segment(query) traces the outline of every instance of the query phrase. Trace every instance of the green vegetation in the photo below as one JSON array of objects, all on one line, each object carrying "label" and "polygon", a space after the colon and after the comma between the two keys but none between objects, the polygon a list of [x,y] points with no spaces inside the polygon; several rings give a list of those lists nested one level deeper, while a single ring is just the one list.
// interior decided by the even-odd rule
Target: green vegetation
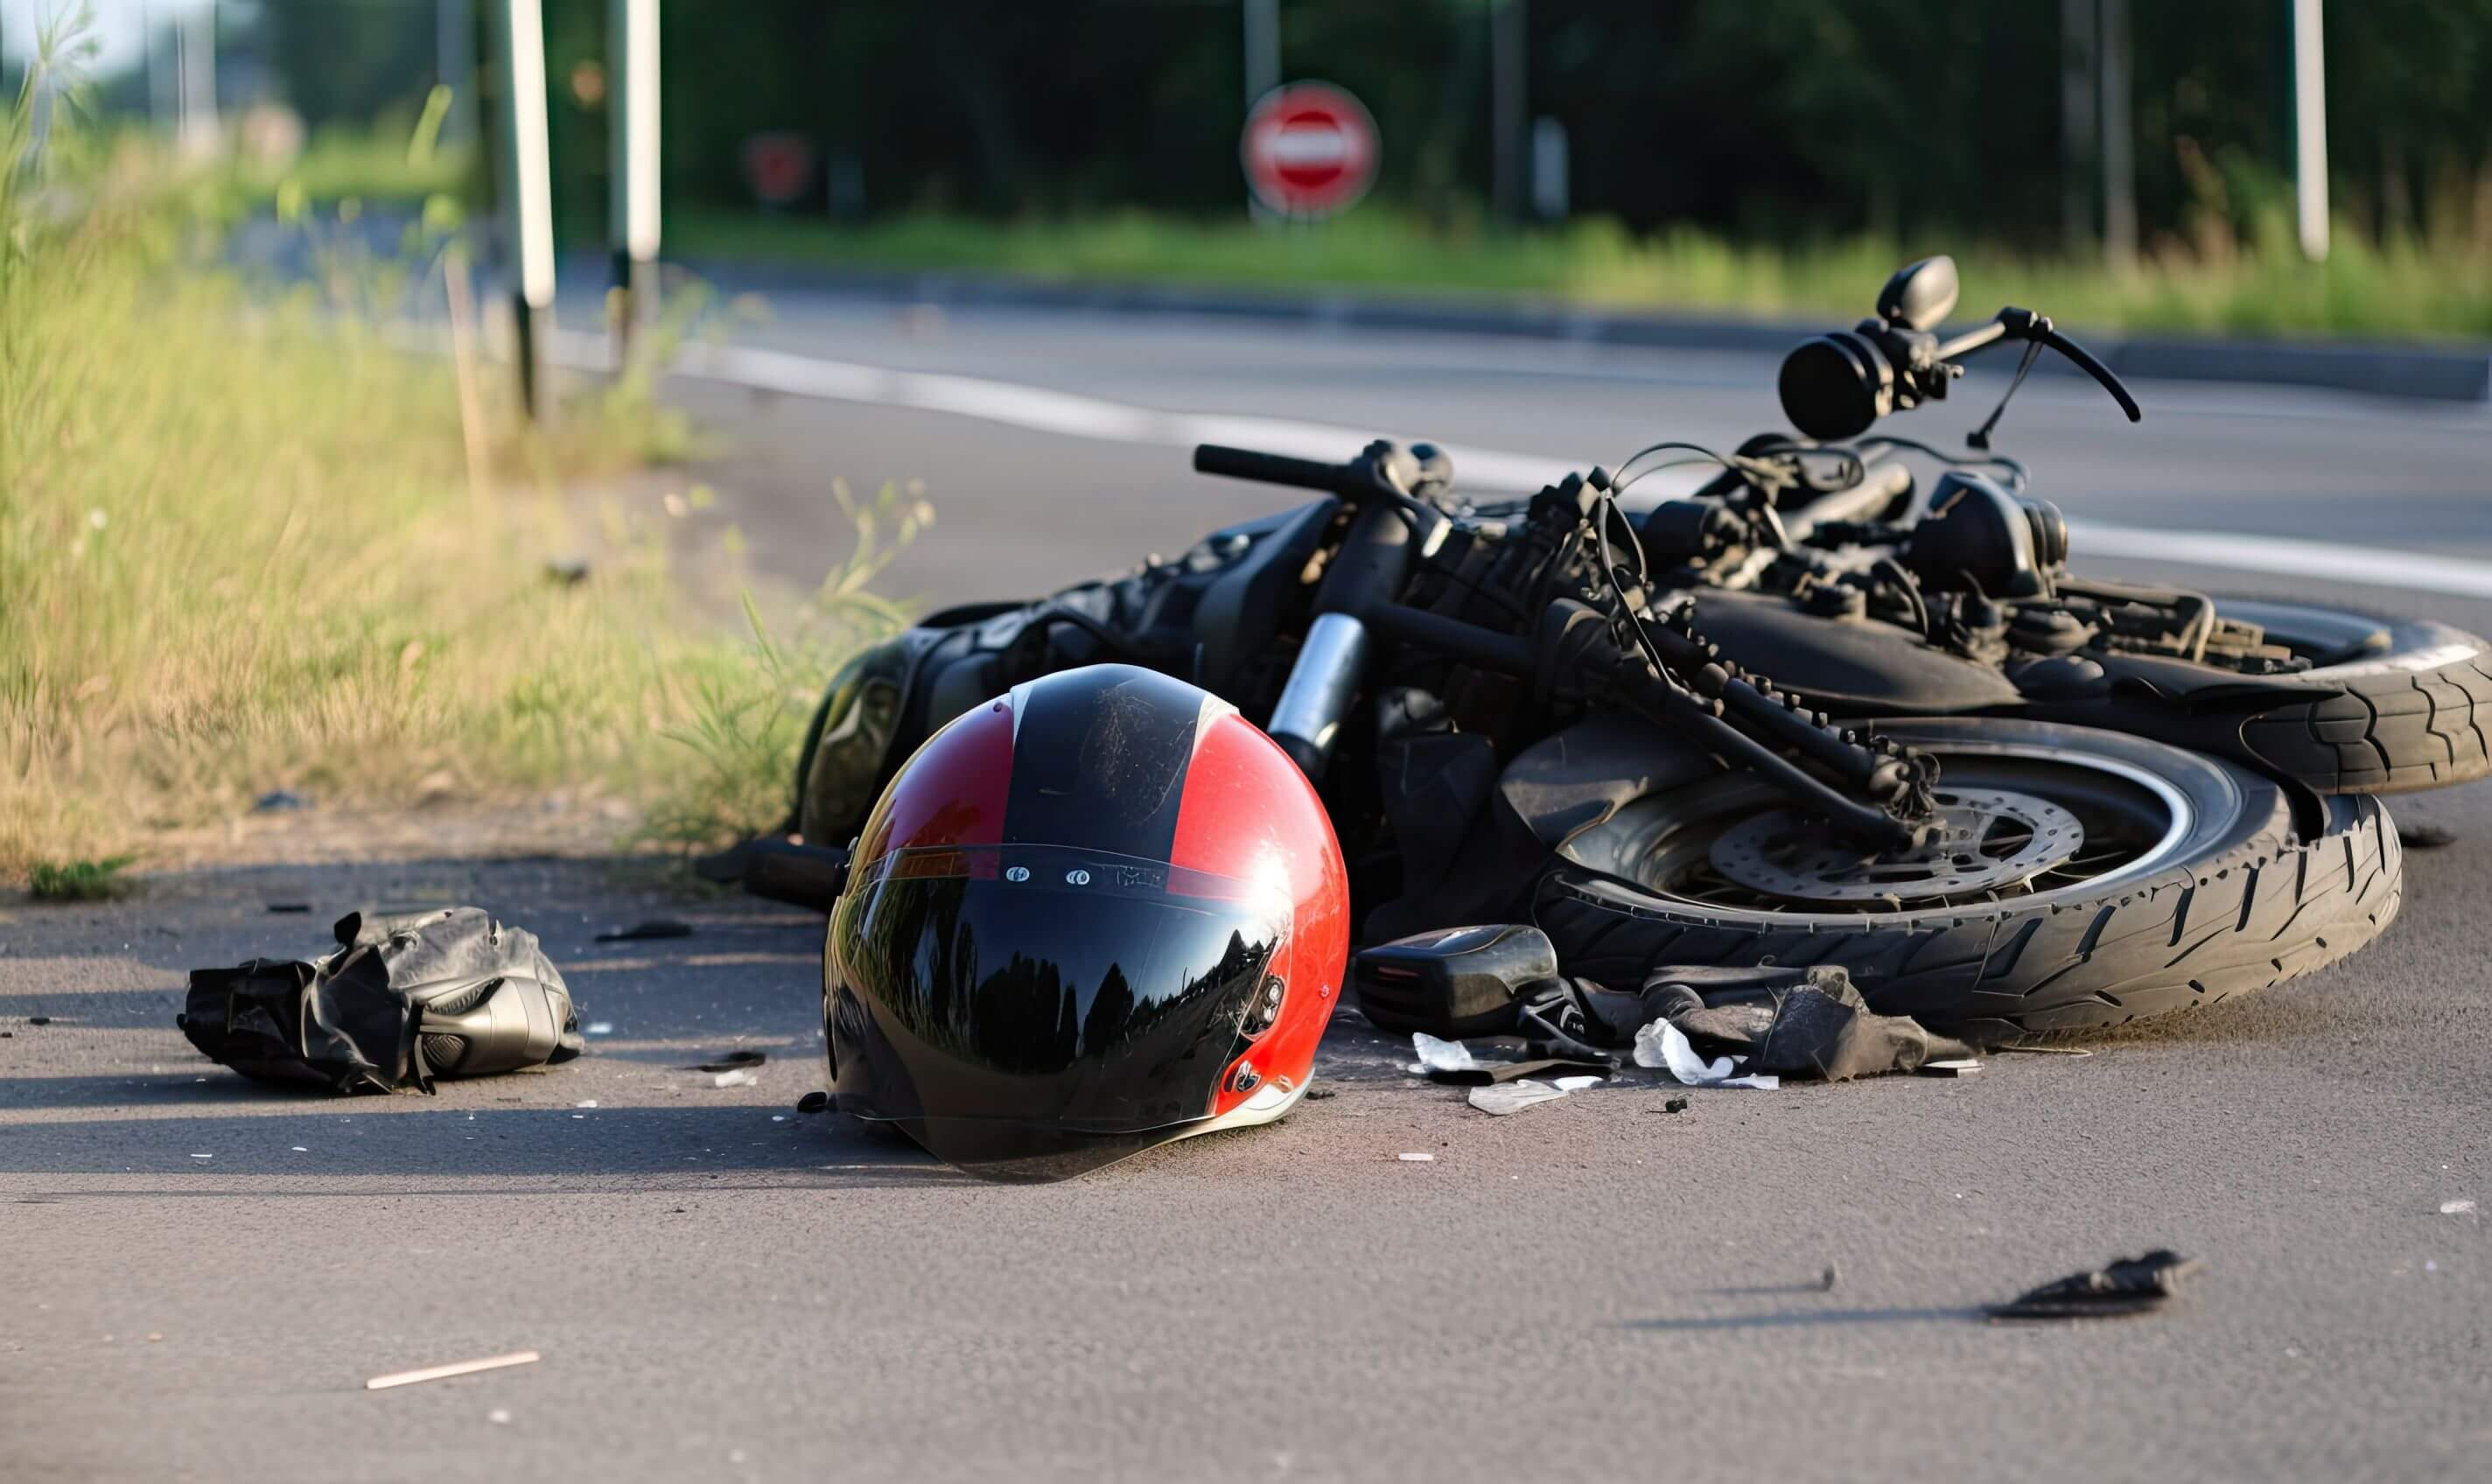
[{"label": "green vegetation", "polygon": [[36,900],[50,902],[90,902],[105,900],[121,895],[129,885],[121,874],[136,857],[125,854],[98,860],[36,861],[27,867],[28,891]]},{"label": "green vegetation", "polygon": [[[217,264],[208,226],[226,213],[214,186],[117,148],[110,162],[85,157],[56,117],[43,158],[31,160],[33,88],[0,135],[0,879],[22,876],[49,895],[103,890],[157,830],[236,817],[259,792],[283,786],[336,804],[381,806],[448,794],[490,804],[556,786],[664,823],[664,838],[690,845],[776,821],[812,685],[845,647],[894,621],[843,572],[782,637],[756,644],[715,632],[670,576],[659,493],[588,504],[564,490],[567,478],[637,465],[652,417],[646,365],[609,386],[577,392],[554,439],[526,432],[503,398],[459,396],[460,360],[409,357],[323,284],[254,296]],[[580,580],[549,578],[555,556],[586,559]],[[397,270],[438,273],[437,254]]]},{"label": "green vegetation", "polygon": [[705,215],[674,223],[669,251],[694,258],[764,258],[843,268],[988,272],[1054,281],[1164,282],[1270,289],[1351,288],[1380,293],[1508,295],[1631,310],[1846,320],[1859,316],[1886,274],[1914,255],[1945,250],[1959,256],[1971,312],[2012,303],[2043,308],[2080,332],[2168,332],[2227,335],[2492,339],[2492,243],[2452,236],[2370,243],[2346,224],[2327,264],[2304,262],[2280,213],[2267,216],[2243,238],[2210,218],[2190,245],[2171,244],[2127,274],[1955,242],[1858,237],[1824,243],[1736,245],[1693,228],[1642,238],[1601,219],[1537,231],[1438,224],[1372,205],[1320,227],[1265,228],[1243,222],[1216,224],[1141,214],[1001,224],[947,216],[916,216],[852,228],[792,219]]}]

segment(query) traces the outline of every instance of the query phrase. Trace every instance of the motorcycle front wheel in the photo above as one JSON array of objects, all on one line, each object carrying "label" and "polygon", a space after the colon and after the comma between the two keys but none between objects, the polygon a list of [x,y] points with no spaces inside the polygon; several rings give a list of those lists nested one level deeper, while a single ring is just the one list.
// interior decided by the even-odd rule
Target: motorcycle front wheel
[{"label": "motorcycle front wheel", "polygon": [[1980,1041],[2096,1028],[2202,1007],[2320,968],[2368,942],[2389,924],[2401,901],[2401,858],[2393,825],[2375,798],[2309,795],[2237,765],[2142,738],[2083,727],[1988,718],[1949,718],[1880,724],[1879,730],[1937,757],[1942,826],[1930,846],[1903,856],[1863,858],[1793,811],[1760,782],[1735,778],[1654,791],[1566,842],[1533,906],[1571,972],[1624,987],[1664,965],[1843,965],[1874,1007]]}]

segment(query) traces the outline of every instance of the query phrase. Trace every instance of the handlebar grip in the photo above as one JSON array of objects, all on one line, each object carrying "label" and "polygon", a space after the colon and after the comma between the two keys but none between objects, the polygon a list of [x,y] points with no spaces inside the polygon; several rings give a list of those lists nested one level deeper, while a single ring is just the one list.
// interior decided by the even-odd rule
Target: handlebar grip
[{"label": "handlebar grip", "polygon": [[1193,467],[1197,472],[1290,487],[1342,493],[1346,488],[1363,490],[1367,481],[1352,467],[1220,445],[1201,444],[1194,451]]}]

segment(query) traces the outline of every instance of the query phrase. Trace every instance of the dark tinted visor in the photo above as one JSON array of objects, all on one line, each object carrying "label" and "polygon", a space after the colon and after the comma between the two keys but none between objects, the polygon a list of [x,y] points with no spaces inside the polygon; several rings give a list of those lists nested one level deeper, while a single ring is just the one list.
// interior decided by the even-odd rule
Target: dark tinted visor
[{"label": "dark tinted visor", "polygon": [[1008,846],[894,851],[844,895],[834,925],[835,1075],[843,1110],[898,1122],[940,1159],[985,1173],[1051,1179],[1107,1163],[1210,1114],[1223,1074],[1245,1046],[1239,1025],[1269,968],[1281,920],[1238,882],[1153,862],[1063,848]]}]

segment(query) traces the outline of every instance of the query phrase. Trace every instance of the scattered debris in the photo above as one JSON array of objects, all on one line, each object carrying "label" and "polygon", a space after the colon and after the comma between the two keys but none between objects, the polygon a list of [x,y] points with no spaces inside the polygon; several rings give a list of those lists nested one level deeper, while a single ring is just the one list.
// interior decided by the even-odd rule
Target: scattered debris
[{"label": "scattered debris", "polygon": [[1985,1306],[1985,1313],[1996,1319],[2079,1319],[2134,1315],[2153,1310],[2179,1291],[2180,1280],[2202,1266],[2196,1260],[2184,1259],[2168,1249],[2158,1249],[2135,1258],[2116,1261],[2102,1269],[2077,1273],[2027,1291],[2012,1301]]},{"label": "scattered debris", "polygon": [[266,910],[272,914],[309,914],[312,908],[311,904],[298,902],[271,902],[266,905]]},{"label": "scattered debris", "polygon": [[506,1425],[511,1422],[513,1414],[508,1409],[495,1409],[488,1412],[487,1420],[492,1425]]},{"label": "scattered debris", "polygon": [[2080,1058],[2092,1056],[2095,1053],[2090,1048],[2045,1044],[2010,1043],[1996,1048],[1997,1052],[2005,1053],[2056,1055]]},{"label": "scattered debris", "polygon": [[2457,1199],[2442,1202],[2438,1208],[2440,1214],[2448,1215],[2477,1214],[2477,1202],[2470,1199]]},{"label": "scattered debris", "polygon": [[309,797],[290,790],[281,788],[268,791],[259,796],[252,805],[252,812],[260,814],[297,811],[311,807]]},{"label": "scattered debris", "polygon": [[1685,1112],[1691,1106],[1691,1099],[1683,1094],[1667,1099],[1662,1112],[1673,1114]]},{"label": "scattered debris", "polygon": [[1915,1070],[1918,1075],[1937,1078],[1960,1078],[1973,1075],[1981,1070],[1982,1063],[1977,1058],[1948,1058],[1925,1062]]},{"label": "scattered debris", "polygon": [[1558,1077],[1552,1083],[1558,1090],[1570,1093],[1600,1084],[1607,1081],[1606,1076],[1594,1074],[1584,1074]]},{"label": "scattered debris", "polygon": [[715,1089],[757,1084],[758,1078],[751,1071],[739,1069],[716,1074],[711,1080],[711,1084]]},{"label": "scattered debris", "polygon": [[2454,832],[2443,826],[2398,820],[2395,826],[2400,843],[2405,848],[2427,850],[2442,848],[2455,843],[2457,837]]},{"label": "scattered debris", "polygon": [[767,1054],[757,1050],[743,1049],[731,1052],[718,1058],[690,1066],[685,1069],[710,1073],[722,1073],[759,1065],[767,1061]]},{"label": "scattered debris", "polygon": [[195,1152],[188,1156],[195,1160],[205,1161],[214,1159],[213,1153],[205,1153]]},{"label": "scattered debris", "polygon": [[1339,1088],[1318,1086],[1309,1088],[1303,1095],[1307,1100],[1314,1101],[1325,1100],[1338,1096]]},{"label": "scattered debris", "polygon": [[48,1025],[51,1022],[51,1018],[44,1015],[28,1016],[26,1024],[33,1026],[40,1026]]},{"label": "scattered debris", "polygon": [[1833,1262],[1827,1262],[1819,1281],[1819,1287],[1822,1291],[1834,1291],[1840,1280],[1839,1266]]},{"label": "scattered debris", "polygon": [[1558,1087],[1528,1079],[1520,1079],[1472,1088],[1468,1100],[1471,1107],[1491,1115],[1508,1115],[1533,1105],[1565,1097],[1567,1092]]},{"label": "scattered debris", "polygon": [[1740,1086],[1770,1090],[1779,1087],[1779,1078],[1770,1074],[1739,1075],[1744,1058],[1726,1055],[1708,1063],[1695,1053],[1685,1034],[1667,1019],[1658,1019],[1636,1032],[1633,1058],[1638,1066],[1666,1068],[1682,1084],[1706,1086]]},{"label": "scattered debris", "polygon": [[595,940],[603,942],[649,940],[682,938],[694,935],[694,928],[688,924],[674,919],[648,919],[628,928],[612,930],[597,935]]},{"label": "scattered debris", "polygon": [[595,1099],[580,1100],[575,1103],[575,1108],[593,1110],[599,1108],[599,1102]]},{"label": "scattered debris", "polygon": [[612,1022],[598,1021],[589,1023],[584,1028],[584,1034],[594,1036],[602,1036],[613,1034],[615,1027]]},{"label": "scattered debris", "polygon": [[433,1366],[371,1378],[365,1383],[367,1391],[453,1378],[487,1371],[538,1362],[542,1358],[536,1350],[525,1350],[490,1357]]},{"label": "scattered debris", "polygon": [[1396,1157],[1400,1162],[1433,1162],[1436,1157],[1433,1153],[1427,1152],[1412,1151],[1399,1153]]},{"label": "scattered debris", "polygon": [[1419,1061],[1409,1070],[1418,1073],[1470,1071],[1481,1065],[1468,1048],[1461,1042],[1443,1040],[1422,1032],[1413,1032],[1412,1041]]},{"label": "scattered debris", "polygon": [[796,1112],[802,1114],[815,1114],[828,1111],[830,1104],[830,1095],[826,1090],[816,1089],[805,1094],[795,1106]]}]

